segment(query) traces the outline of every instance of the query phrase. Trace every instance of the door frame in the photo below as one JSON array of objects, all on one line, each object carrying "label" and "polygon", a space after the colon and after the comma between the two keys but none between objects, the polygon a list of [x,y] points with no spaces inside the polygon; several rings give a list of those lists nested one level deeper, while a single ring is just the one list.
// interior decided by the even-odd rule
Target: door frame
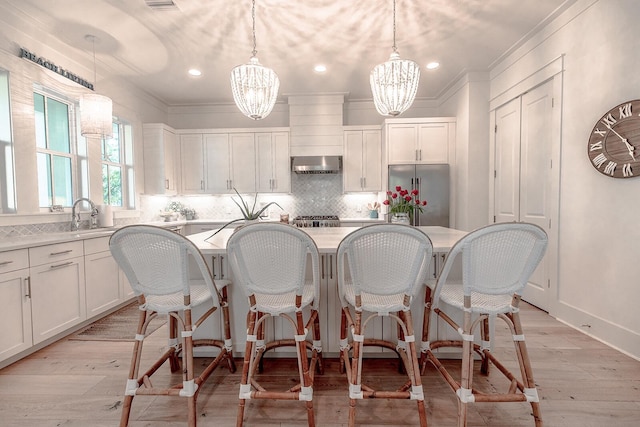
[{"label": "door frame", "polygon": [[490,100],[490,127],[489,170],[490,175],[489,184],[489,202],[488,223],[494,223],[495,191],[494,171],[495,167],[495,151],[496,136],[495,132],[496,120],[496,109],[541,84],[552,81],[553,89],[553,102],[551,130],[552,137],[551,158],[553,167],[550,172],[552,184],[549,197],[549,211],[551,224],[549,228],[547,253],[548,263],[549,286],[548,313],[553,316],[557,311],[559,294],[558,273],[559,254],[560,206],[561,147],[562,139],[562,88],[564,64],[563,63],[564,57],[560,56],[529,76],[513,85],[508,89]]}]

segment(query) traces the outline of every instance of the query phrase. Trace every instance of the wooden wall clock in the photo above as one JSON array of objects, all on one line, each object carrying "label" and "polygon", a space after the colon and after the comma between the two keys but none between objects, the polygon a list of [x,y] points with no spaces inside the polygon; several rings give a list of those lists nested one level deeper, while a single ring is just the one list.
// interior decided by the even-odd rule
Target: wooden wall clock
[{"label": "wooden wall clock", "polygon": [[601,173],[611,178],[628,178],[640,176],[640,100],[632,100],[619,105],[606,112],[596,123],[590,135],[587,148],[590,161],[593,167]]}]

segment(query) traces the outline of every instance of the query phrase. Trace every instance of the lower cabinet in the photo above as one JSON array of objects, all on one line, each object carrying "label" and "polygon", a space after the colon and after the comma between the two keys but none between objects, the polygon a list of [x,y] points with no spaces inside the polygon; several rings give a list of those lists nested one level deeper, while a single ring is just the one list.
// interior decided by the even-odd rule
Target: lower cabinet
[{"label": "lower cabinet", "polygon": [[124,289],[121,289],[120,280],[121,275],[117,263],[113,258],[109,249],[109,236],[84,240],[86,304],[86,310],[87,318],[91,318],[103,312],[120,304],[123,300]]},{"label": "lower cabinet", "polygon": [[82,241],[43,246],[29,249],[30,267],[30,286],[32,321],[33,345],[37,344],[80,323],[86,319],[84,263],[82,245]]},{"label": "lower cabinet", "polygon": [[0,363],[28,350],[93,318],[98,318],[106,312],[131,299],[135,296],[125,276],[112,257],[108,247],[109,236],[95,238],[8,251],[0,252],[0,299],[3,305],[0,315],[0,322],[3,326],[0,342]]},{"label": "lower cabinet", "polygon": [[29,292],[28,251],[25,249],[0,253],[0,300],[4,304],[0,312],[0,324],[2,324],[2,339],[0,339],[0,360],[6,359],[31,347],[33,343],[31,328],[31,302]]}]

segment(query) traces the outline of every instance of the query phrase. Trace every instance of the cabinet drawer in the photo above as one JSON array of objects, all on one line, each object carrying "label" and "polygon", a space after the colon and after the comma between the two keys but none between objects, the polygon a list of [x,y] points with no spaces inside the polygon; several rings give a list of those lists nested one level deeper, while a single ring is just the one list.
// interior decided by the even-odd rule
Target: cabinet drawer
[{"label": "cabinet drawer", "polygon": [[30,248],[29,249],[29,258],[31,267],[73,258],[83,256],[83,241],[75,241]]},{"label": "cabinet drawer", "polygon": [[102,237],[84,240],[84,254],[87,255],[102,252],[109,251],[109,244],[110,236]]},{"label": "cabinet drawer", "polygon": [[29,267],[29,258],[27,249],[20,249],[22,250],[17,250],[2,252],[0,252],[0,273],[8,272]]}]

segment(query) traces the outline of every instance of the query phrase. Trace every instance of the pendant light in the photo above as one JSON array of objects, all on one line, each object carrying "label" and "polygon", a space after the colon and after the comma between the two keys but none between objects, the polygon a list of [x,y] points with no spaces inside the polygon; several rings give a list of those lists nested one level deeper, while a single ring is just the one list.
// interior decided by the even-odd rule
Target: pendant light
[{"label": "pendant light", "polygon": [[[101,138],[112,138],[113,134],[112,115],[112,100],[105,96],[94,93],[88,93],[82,95],[80,99],[80,119],[81,135],[86,137]],[[94,88],[96,81],[95,36],[91,35],[86,35],[84,40],[91,40],[93,47],[94,73]]]},{"label": "pendant light", "polygon": [[231,84],[234,100],[237,106],[244,115],[254,120],[259,120],[268,116],[273,108],[277,97],[279,86],[279,80],[277,75],[272,69],[262,66],[259,62],[257,57],[255,27],[255,0],[252,1],[252,17],[253,49],[249,64],[244,64],[234,67],[231,73]]},{"label": "pendant light", "polygon": [[371,71],[370,78],[370,84],[376,109],[381,115],[394,117],[399,115],[411,106],[416,96],[420,75],[420,70],[418,64],[411,60],[405,59],[401,59],[396,47],[396,0],[393,0],[393,50],[388,61],[378,65]]}]

